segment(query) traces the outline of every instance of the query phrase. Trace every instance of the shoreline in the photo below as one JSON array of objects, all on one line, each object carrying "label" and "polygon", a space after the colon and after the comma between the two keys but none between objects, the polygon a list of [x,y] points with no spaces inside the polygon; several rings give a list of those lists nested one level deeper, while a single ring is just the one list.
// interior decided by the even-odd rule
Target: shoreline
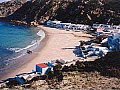
[{"label": "shoreline", "polygon": [[[24,73],[28,73],[33,71],[31,70],[35,70],[35,65],[41,63],[49,62],[49,61],[58,59],[62,59],[66,61],[70,61],[74,59],[78,59],[79,58],[75,56],[73,52],[73,49],[69,49],[70,48],[74,48],[77,45],[79,45],[79,41],[81,40],[86,41],[86,40],[90,40],[90,37],[92,37],[88,34],[86,34],[82,32],[76,32],[61,30],[54,28],[46,27],[41,25],[37,27],[41,29],[45,32],[45,37],[40,43],[39,50],[38,48],[36,52],[33,52],[32,56],[28,57],[27,60],[25,58],[24,60],[28,61],[26,62],[21,66],[16,69],[18,70],[12,70],[12,72],[8,74],[3,77],[2,76],[2,80],[12,77],[13,77],[18,74]],[[79,37],[81,36],[87,36],[85,37]],[[65,48],[69,48],[67,49],[63,49]]]},{"label": "shoreline", "polygon": [[[23,67],[37,56],[37,53],[35,52],[40,52],[44,47],[46,43],[48,38],[47,39],[47,35],[45,31],[40,28],[37,28],[40,30],[37,32],[42,31],[42,34],[43,32],[45,36],[41,37],[40,39],[37,43],[39,42],[39,45],[37,46],[38,47],[31,51],[33,52],[30,54],[26,54],[23,56],[18,59],[20,60],[17,60],[17,64],[12,68],[13,69],[15,70],[11,70],[11,67],[10,70],[6,70],[5,68],[6,71],[0,74],[3,74],[0,76],[0,80],[5,80],[5,79],[14,77],[18,74],[20,74],[22,73],[17,71],[21,70],[23,68],[25,68]],[[9,69],[8,67],[7,69]],[[24,62],[21,62],[22,61]],[[32,70],[31,71],[32,73]]]}]

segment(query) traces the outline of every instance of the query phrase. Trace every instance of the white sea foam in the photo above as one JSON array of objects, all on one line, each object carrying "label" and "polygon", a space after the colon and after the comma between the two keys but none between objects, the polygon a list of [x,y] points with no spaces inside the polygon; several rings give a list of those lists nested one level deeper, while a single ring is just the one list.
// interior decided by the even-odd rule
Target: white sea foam
[{"label": "white sea foam", "polygon": [[44,31],[40,30],[37,34],[39,36],[41,36],[39,40],[33,40],[31,43],[31,44],[24,48],[9,48],[9,50],[14,51],[16,53],[20,53],[20,52],[22,53],[18,56],[14,58],[7,60],[8,61],[13,59],[17,59],[27,54],[27,52],[26,54],[27,50],[31,50],[32,51],[37,48],[40,44],[41,41],[45,38],[45,34]]},{"label": "white sea foam", "polygon": [[[31,44],[24,48],[9,48],[7,49],[16,53],[18,53],[18,55],[16,57],[10,58],[6,60],[5,61],[6,64],[10,65],[17,61],[17,59],[18,59],[26,55],[27,54],[27,50],[31,50],[32,51],[37,48],[40,44],[41,41],[45,38],[45,34],[44,31],[40,30],[37,34],[39,36],[41,36],[39,40],[33,40],[31,43]],[[4,69],[3,67],[1,70],[0,68],[0,71]],[[6,68],[7,68],[7,67],[6,66]]]},{"label": "white sea foam", "polygon": [[31,51],[38,47],[41,41],[45,38],[45,34],[44,31],[41,30],[36,34],[41,37],[40,38],[39,40],[33,40],[31,43],[31,44],[24,48],[7,48],[8,50],[13,51],[16,53],[18,53],[25,50],[31,50]]},{"label": "white sea foam", "polygon": [[15,52],[21,49],[22,48],[7,48],[7,50],[14,51]]}]

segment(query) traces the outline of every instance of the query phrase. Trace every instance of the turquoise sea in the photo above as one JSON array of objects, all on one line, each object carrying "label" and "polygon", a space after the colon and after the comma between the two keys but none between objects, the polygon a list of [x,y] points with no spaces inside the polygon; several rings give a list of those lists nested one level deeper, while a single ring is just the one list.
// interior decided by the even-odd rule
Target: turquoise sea
[{"label": "turquoise sea", "polygon": [[26,54],[27,49],[28,50],[32,50],[36,48],[37,46],[36,47],[37,43],[37,40],[41,39],[39,38],[41,37],[37,34],[38,32],[37,28],[34,27],[20,26],[8,23],[2,22],[0,22],[0,71],[7,67],[8,66],[13,65],[12,62],[20,57],[21,57]]}]

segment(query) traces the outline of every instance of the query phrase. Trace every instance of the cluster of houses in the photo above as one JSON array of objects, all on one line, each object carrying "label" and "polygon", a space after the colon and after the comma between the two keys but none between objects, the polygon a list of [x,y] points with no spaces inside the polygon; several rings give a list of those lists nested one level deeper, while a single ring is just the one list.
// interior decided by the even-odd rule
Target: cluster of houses
[{"label": "cluster of houses", "polygon": [[[79,46],[76,46],[76,47],[73,52],[74,52],[77,57],[80,57],[85,59],[90,57],[94,57],[99,58],[103,57],[109,52],[120,52],[120,33],[115,33],[117,34],[111,34],[113,35],[106,37],[108,38],[103,39],[101,43],[99,44],[96,43],[91,41],[91,43],[84,44]],[[106,46],[102,46],[102,44],[105,45],[106,43]]]},{"label": "cluster of houses", "polygon": [[102,28],[112,30],[112,29],[116,30],[120,29],[120,25],[113,25],[101,24],[93,24],[93,26],[91,27],[98,29],[98,28]]},{"label": "cluster of houses", "polygon": [[99,24],[93,24],[92,28],[96,30],[96,34],[99,36],[100,35],[111,35],[111,33],[115,33],[119,32],[120,28],[120,25],[113,25]]},{"label": "cluster of houses", "polygon": [[0,87],[2,87],[4,85],[12,85],[10,84],[16,85],[14,84],[22,85],[29,81],[31,81],[33,78],[43,76],[41,75],[46,75],[51,71],[53,70],[54,65],[53,64],[48,62],[49,63],[43,63],[37,64],[36,63],[35,70],[33,70],[33,71],[29,73],[25,73],[17,75],[13,78],[9,78],[5,80],[4,80],[0,83]]},{"label": "cluster of houses", "polygon": [[[106,35],[108,36],[102,40],[101,44],[102,44],[106,43],[107,45],[106,47],[101,45],[97,45],[96,43],[92,42],[85,44],[81,44],[80,42],[80,46],[76,46],[75,50],[72,52],[74,52],[76,56],[84,58],[90,57],[92,56],[103,57],[109,52],[116,51],[120,51],[120,26],[113,26],[101,24],[93,24],[92,28],[96,29],[96,36],[98,37]],[[18,75],[15,76],[17,77],[6,79],[8,80],[4,80],[0,85],[5,85],[6,83],[10,83],[9,84],[14,81],[18,83],[20,85],[22,85],[28,81],[32,80],[35,77],[48,74],[51,71],[53,71],[53,67],[58,63],[62,64],[66,64],[64,60],[54,60],[56,61],[47,62],[49,63],[44,63],[36,64],[35,69],[36,70],[30,73],[26,73]],[[69,30],[77,31],[82,30],[87,30],[91,28],[89,25],[76,24],[66,23],[61,23],[61,21],[49,21],[45,24],[50,27],[62,29]]]},{"label": "cluster of houses", "polygon": [[89,30],[90,28],[90,26],[89,25],[77,24],[67,23],[63,23],[60,21],[52,21],[50,20],[46,22],[46,25],[49,27],[61,29],[70,30],[76,31],[83,30]]},{"label": "cluster of houses", "polygon": [[100,58],[105,56],[109,51],[110,50],[106,47],[104,47],[94,44],[96,43],[88,43],[90,44],[85,44],[78,46],[76,46],[76,47],[73,52],[74,52],[77,57],[80,57],[85,59],[91,57],[96,58]]},{"label": "cluster of houses", "polygon": [[120,25],[114,25],[100,24],[93,24],[92,26],[88,25],[78,24],[67,23],[63,23],[60,21],[52,21],[50,20],[46,22],[46,25],[49,27],[61,29],[67,30],[78,31],[84,31],[91,30],[95,30],[95,33],[97,37],[102,36],[104,37],[104,35],[108,36],[100,43],[104,42],[105,43],[107,42],[109,48],[108,49],[112,51],[112,50],[115,51],[120,51]]},{"label": "cluster of houses", "polygon": [[120,30],[116,30],[115,32],[112,32],[108,34],[103,33],[105,34],[100,34],[98,35],[97,33],[96,38],[97,40],[97,37],[102,38],[102,41],[98,43],[91,41],[93,40],[89,41],[91,43],[86,43],[76,47],[74,51],[76,55],[76,56],[80,57],[85,58],[96,56],[99,58],[99,57],[103,57],[109,52],[120,52]]},{"label": "cluster of houses", "polygon": [[3,87],[7,85],[17,85],[15,84],[20,85],[24,85],[25,83],[30,81],[37,77],[41,77],[48,74],[50,71],[53,71],[53,67],[57,64],[58,64],[58,63],[62,65],[65,64],[65,61],[61,59],[60,60],[58,59],[59,60],[54,60],[50,62],[46,63],[42,63],[36,64],[35,68],[36,69],[29,73],[24,73],[14,76],[16,77],[10,78],[9,78],[0,82],[0,87]]},{"label": "cluster of houses", "polygon": [[120,25],[114,25],[100,24],[93,24],[91,27],[90,25],[78,24],[66,23],[62,23],[62,21],[52,21],[50,20],[46,22],[46,25],[49,27],[61,29],[70,30],[75,31],[88,30],[92,30],[96,29],[97,32],[101,32],[106,31],[107,33],[108,29],[110,31],[114,30],[115,31],[120,29]]},{"label": "cluster of houses", "polygon": [[107,43],[108,47],[110,51],[120,51],[120,26],[114,25],[113,26],[107,25],[106,27],[106,24],[104,28],[104,24],[100,24],[100,25],[97,26],[99,27],[93,27],[97,29],[97,32],[96,33],[98,37],[100,36],[105,37],[103,36],[108,36],[104,39],[103,39],[101,43]]}]

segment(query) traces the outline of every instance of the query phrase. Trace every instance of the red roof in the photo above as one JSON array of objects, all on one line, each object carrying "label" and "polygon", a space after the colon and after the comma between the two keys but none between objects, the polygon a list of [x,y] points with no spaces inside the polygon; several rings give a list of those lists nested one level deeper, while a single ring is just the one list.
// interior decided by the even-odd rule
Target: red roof
[{"label": "red roof", "polygon": [[42,68],[45,68],[49,66],[43,63],[40,64],[38,64],[36,65]]},{"label": "red roof", "polygon": [[98,27],[97,32],[103,32],[104,28],[99,28]]}]

